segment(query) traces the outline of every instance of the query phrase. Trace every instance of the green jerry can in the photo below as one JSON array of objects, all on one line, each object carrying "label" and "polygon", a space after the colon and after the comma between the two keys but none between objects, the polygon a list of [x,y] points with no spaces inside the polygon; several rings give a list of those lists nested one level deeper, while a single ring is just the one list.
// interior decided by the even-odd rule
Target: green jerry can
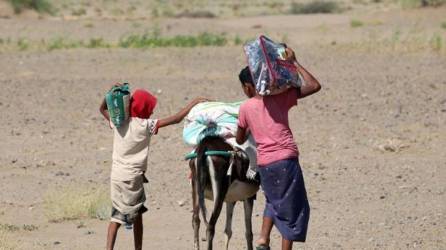
[{"label": "green jerry can", "polygon": [[124,85],[120,86],[115,86],[106,94],[105,98],[107,107],[110,117],[111,121],[113,122],[114,126],[118,128],[122,126],[129,117],[129,113],[130,93],[129,84],[125,83]]}]

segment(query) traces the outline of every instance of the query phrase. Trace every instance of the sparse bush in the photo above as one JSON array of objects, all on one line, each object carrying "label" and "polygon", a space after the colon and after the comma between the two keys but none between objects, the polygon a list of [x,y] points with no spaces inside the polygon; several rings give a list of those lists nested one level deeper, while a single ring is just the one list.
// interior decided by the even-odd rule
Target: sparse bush
[{"label": "sparse bush", "polygon": [[61,49],[78,48],[83,46],[83,42],[81,41],[70,41],[66,39],[62,38],[57,38],[48,42],[48,44],[46,44],[46,48],[50,51],[52,50]]},{"label": "sparse bush", "polygon": [[24,224],[22,227],[23,230],[26,231],[34,231],[39,229],[39,227],[31,224]]},{"label": "sparse bush", "polygon": [[446,4],[446,0],[400,0],[400,4],[405,8],[427,7],[429,6],[436,7]]},{"label": "sparse bush", "polygon": [[45,215],[46,215],[50,222],[58,222],[66,220],[71,220],[83,218],[92,218],[105,219],[109,216],[111,204],[108,193],[105,188],[96,189],[89,187],[77,187],[71,186],[49,192],[45,195],[44,202]]},{"label": "sparse bush", "polygon": [[396,43],[400,41],[401,33],[401,31],[399,30],[395,30],[392,35],[391,40],[392,43]]},{"label": "sparse bush", "polygon": [[434,51],[441,51],[442,49],[443,44],[443,40],[441,36],[437,34],[434,34],[431,39],[430,42],[431,46]]},{"label": "sparse bush", "polygon": [[334,13],[339,11],[340,9],[338,3],[334,1],[324,1],[318,0],[313,2],[305,3],[292,3],[290,13],[293,14],[305,14],[324,13]]},{"label": "sparse bush", "polygon": [[267,4],[269,8],[274,9],[281,9],[284,5],[284,3],[279,1],[280,2],[268,2]]},{"label": "sparse bush", "polygon": [[53,7],[48,0],[8,0],[8,1],[12,6],[16,14],[21,13],[23,10],[28,9],[32,9],[40,13],[43,13],[54,14],[54,9]]},{"label": "sparse bush", "polygon": [[26,39],[22,38],[21,38],[17,41],[17,45],[19,49],[20,50],[22,51],[28,49],[29,45],[29,43]]},{"label": "sparse bush", "polygon": [[431,6],[436,7],[446,4],[446,0],[420,0],[421,4],[421,6],[425,7],[427,6]]},{"label": "sparse bush", "polygon": [[91,38],[88,44],[87,43],[87,48],[107,48],[111,47],[111,45],[107,43],[102,39],[104,38]]},{"label": "sparse bush", "polygon": [[241,38],[240,39],[239,35],[236,35],[234,39],[234,43],[235,45],[239,45],[243,44],[243,42]]},{"label": "sparse bush", "polygon": [[94,26],[94,24],[90,22],[88,22],[84,24],[84,27],[87,28],[93,28]]},{"label": "sparse bush", "polygon": [[362,21],[354,19],[353,18],[350,22],[350,26],[353,28],[355,28],[363,26],[364,24]]},{"label": "sparse bush", "polygon": [[172,8],[173,7],[169,5],[168,2],[164,1],[156,1],[156,3],[151,7],[152,11],[152,14],[151,12],[152,17],[172,17],[174,16],[174,12]]},{"label": "sparse bush", "polygon": [[0,224],[0,231],[11,232],[19,231],[20,229],[21,228],[15,225],[9,224],[5,223],[7,224]]},{"label": "sparse bush", "polygon": [[227,44],[227,40],[225,36],[207,33],[202,33],[196,36],[188,35],[178,35],[170,38],[162,37],[158,33],[150,34],[146,34],[140,35],[131,35],[127,37],[121,39],[118,45],[119,47],[128,48],[137,48],[160,47],[186,47],[209,46],[223,46]]},{"label": "sparse bush", "polygon": [[[0,224],[0,233],[1,231],[6,232],[16,232],[21,230],[21,229],[25,231],[33,231],[38,230],[38,226],[37,226],[30,224],[25,224],[21,227],[17,226],[18,225],[9,224],[5,223],[7,224]],[[1,246],[0,249],[2,249]]]},{"label": "sparse bush", "polygon": [[38,50],[45,49],[49,51],[63,49],[88,48],[88,49],[107,48],[141,48],[164,47],[189,47],[212,46],[225,46],[229,44],[239,45],[245,42],[239,36],[235,36],[234,39],[228,39],[226,34],[219,34],[203,33],[195,35],[179,35],[171,37],[167,37],[161,36],[160,32],[156,30],[155,31],[141,35],[131,35],[123,37],[117,42],[113,42],[107,41],[102,38],[91,38],[88,40],[72,40],[68,38],[59,37],[48,40],[43,39],[38,41],[21,38],[16,41],[11,41],[9,37],[5,40],[0,39],[0,48],[20,50],[22,51],[32,49]]},{"label": "sparse bush", "polygon": [[190,11],[186,10],[174,16],[177,18],[215,18],[216,16],[215,14],[209,11],[203,10]]},{"label": "sparse bush", "polygon": [[80,8],[78,9],[73,9],[72,11],[72,15],[75,16],[81,16],[86,15],[87,12],[85,8]]}]

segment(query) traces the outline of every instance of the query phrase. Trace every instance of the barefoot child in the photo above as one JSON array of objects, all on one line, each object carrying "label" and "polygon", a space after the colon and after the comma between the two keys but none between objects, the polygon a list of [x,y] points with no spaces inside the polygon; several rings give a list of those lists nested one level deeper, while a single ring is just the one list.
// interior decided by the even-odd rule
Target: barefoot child
[{"label": "barefoot child", "polygon": [[318,81],[296,61],[294,53],[291,49],[287,49],[287,56],[297,68],[298,73],[302,76],[304,84],[299,89],[291,88],[285,92],[280,94],[262,97],[256,93],[255,87],[248,67],[244,68],[240,73],[239,77],[245,94],[250,98],[240,106],[237,136],[237,143],[241,144],[245,141],[248,129],[253,136],[257,145],[257,160],[262,188],[266,197],[266,202],[260,238],[257,242],[257,250],[269,250],[270,234],[273,224],[278,229],[282,236],[282,250],[292,249],[293,241],[305,242],[310,210],[301,170],[298,159],[299,153],[290,128],[289,129],[288,111],[297,104],[297,99],[303,98],[319,91],[321,87]]},{"label": "barefoot child", "polygon": [[157,134],[158,129],[170,125],[178,123],[186,116],[193,106],[207,99],[201,98],[195,99],[175,115],[162,119],[150,119],[157,102],[155,97],[145,90],[137,89],[130,98],[130,119],[117,129],[111,122],[104,98],[99,110],[105,118],[109,121],[114,132],[113,149],[113,157],[111,175],[111,190],[112,210],[111,221],[108,228],[107,243],[107,249],[113,249],[116,238],[117,232],[121,224],[133,225],[134,239],[135,249],[142,249],[142,237],[143,233],[142,214],[148,210],[143,206],[146,199],[143,184],[147,181],[144,175],[147,168],[147,162],[150,140],[153,135]]}]

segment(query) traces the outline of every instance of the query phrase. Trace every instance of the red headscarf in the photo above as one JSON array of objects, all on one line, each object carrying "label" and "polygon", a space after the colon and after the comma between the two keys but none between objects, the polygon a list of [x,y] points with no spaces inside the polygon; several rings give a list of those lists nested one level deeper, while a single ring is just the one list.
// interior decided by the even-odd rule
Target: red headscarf
[{"label": "red headscarf", "polygon": [[157,102],[157,98],[147,91],[145,90],[140,89],[136,89],[133,94],[131,98],[130,105],[130,117],[136,117],[144,119],[148,119],[152,114],[154,109],[155,109]]}]

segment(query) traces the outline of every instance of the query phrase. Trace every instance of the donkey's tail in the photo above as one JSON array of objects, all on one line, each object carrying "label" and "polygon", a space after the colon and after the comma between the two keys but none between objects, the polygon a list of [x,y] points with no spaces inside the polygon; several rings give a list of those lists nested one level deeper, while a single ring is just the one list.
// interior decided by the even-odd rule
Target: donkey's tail
[{"label": "donkey's tail", "polygon": [[207,158],[205,154],[207,150],[207,148],[203,146],[203,147],[199,146],[197,150],[197,183],[198,195],[199,207],[201,211],[203,219],[206,225],[208,225],[207,215],[207,211],[205,201],[205,189],[207,185],[207,177],[208,173],[207,162]]}]

